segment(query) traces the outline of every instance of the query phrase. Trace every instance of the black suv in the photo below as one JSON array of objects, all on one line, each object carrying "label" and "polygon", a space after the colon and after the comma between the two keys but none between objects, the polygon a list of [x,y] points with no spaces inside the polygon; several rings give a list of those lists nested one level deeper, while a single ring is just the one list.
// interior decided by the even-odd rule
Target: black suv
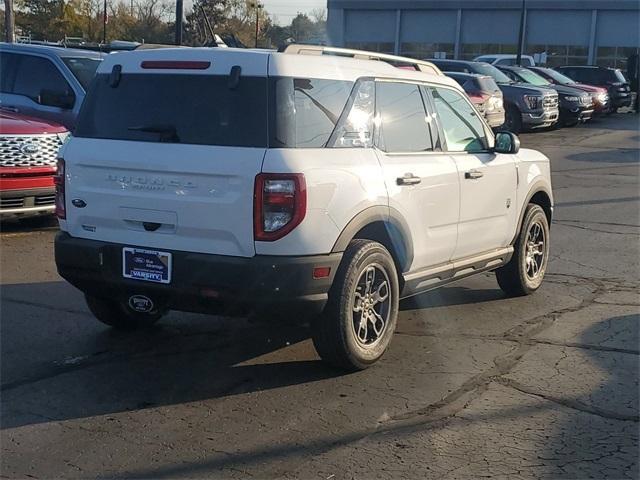
[{"label": "black suv", "polygon": [[472,73],[491,76],[495,81],[503,93],[506,113],[506,118],[502,129],[516,133],[524,129],[532,129],[550,127],[557,123],[559,118],[558,95],[554,90],[530,85],[517,84],[494,66],[484,62],[478,62],[455,60],[435,60],[428,60],[438,66],[443,72],[457,72]]},{"label": "black suv", "polygon": [[611,103],[614,109],[631,106],[633,100],[630,85],[620,70],[612,68],[593,66],[563,66],[561,67],[556,67],[556,70],[576,81],[582,83],[606,88],[608,90]]},{"label": "black suv", "polygon": [[567,126],[573,126],[582,121],[587,121],[593,116],[594,108],[594,104],[592,96],[582,90],[565,85],[553,84],[543,77],[532,71],[526,68],[517,66],[498,66],[499,69],[514,81],[540,87],[551,88],[558,92],[559,98],[560,124]]}]

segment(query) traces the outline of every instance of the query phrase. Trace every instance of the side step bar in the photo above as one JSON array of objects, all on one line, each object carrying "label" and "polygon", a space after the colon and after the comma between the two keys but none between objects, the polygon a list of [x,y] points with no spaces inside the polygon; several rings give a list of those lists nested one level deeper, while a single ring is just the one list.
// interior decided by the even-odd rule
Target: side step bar
[{"label": "side step bar", "polygon": [[400,298],[407,298],[465,278],[482,272],[496,269],[509,262],[513,254],[514,248],[511,246],[505,248],[499,249],[476,256],[458,260],[437,266],[403,274],[405,284]]}]

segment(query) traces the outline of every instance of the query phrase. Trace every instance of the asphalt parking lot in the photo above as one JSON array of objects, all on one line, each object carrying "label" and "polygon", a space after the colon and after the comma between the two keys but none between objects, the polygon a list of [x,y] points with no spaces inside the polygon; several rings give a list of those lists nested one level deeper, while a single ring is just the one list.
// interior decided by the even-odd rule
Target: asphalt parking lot
[{"label": "asphalt parking lot", "polygon": [[61,478],[288,478],[333,479],[415,478],[638,478],[640,272],[640,134],[637,114],[617,114],[576,128],[522,135],[522,146],[541,150],[551,158],[556,205],[549,270],[544,286],[532,297],[505,299],[491,273],[403,302],[396,335],[383,361],[367,371],[344,376],[319,362],[304,325],[282,326],[261,321],[172,313],[151,331],[125,334],[112,331],[91,318],[80,293],[57,277],[52,254],[55,226],[44,221],[2,225],[1,250],[1,478]]}]

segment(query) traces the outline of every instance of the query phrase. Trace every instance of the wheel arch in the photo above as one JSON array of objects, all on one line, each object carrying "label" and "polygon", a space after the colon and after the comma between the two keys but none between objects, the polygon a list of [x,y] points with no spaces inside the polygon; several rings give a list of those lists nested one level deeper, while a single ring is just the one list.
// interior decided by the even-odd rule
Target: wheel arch
[{"label": "wheel arch", "polygon": [[397,210],[384,206],[374,206],[366,209],[354,217],[344,228],[335,243],[331,253],[344,251],[352,239],[359,238],[377,241],[386,247],[390,253],[396,265],[400,281],[402,281],[402,273],[408,271],[413,259],[414,252],[408,223]]},{"label": "wheel arch", "polygon": [[553,203],[551,191],[542,181],[534,183],[534,184],[529,191],[523,204],[520,212],[515,235],[512,240],[511,245],[515,242],[520,233],[527,205],[531,203],[539,205],[543,210],[547,219],[550,230],[553,214]]}]

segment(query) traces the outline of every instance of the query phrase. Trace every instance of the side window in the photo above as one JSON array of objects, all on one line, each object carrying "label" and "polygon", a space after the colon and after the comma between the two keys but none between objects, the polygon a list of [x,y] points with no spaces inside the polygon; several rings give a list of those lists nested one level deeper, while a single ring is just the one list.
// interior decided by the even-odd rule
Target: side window
[{"label": "side window", "polygon": [[12,93],[12,80],[14,69],[15,61],[17,56],[16,55],[3,52],[0,52],[0,91],[7,93]]},{"label": "side window", "polygon": [[432,88],[432,92],[437,116],[441,124],[447,144],[447,150],[454,152],[477,152],[485,149],[486,137],[482,122],[475,110],[461,94],[453,90],[442,88]]},{"label": "side window", "polygon": [[320,148],[325,147],[340,118],[353,87],[353,82],[347,81],[284,77],[272,80],[274,92],[272,96],[275,102],[275,108],[271,108],[275,113],[275,127],[272,134],[272,147],[306,148]]},{"label": "side window", "polygon": [[350,108],[345,112],[328,145],[334,147],[343,148],[372,147],[373,143],[374,120],[375,106],[375,83],[371,80],[365,80],[358,83],[354,91],[350,104]]},{"label": "side window", "polygon": [[432,151],[433,147],[429,123],[431,119],[426,113],[422,96],[419,87],[414,84],[389,82],[376,82],[376,123],[378,127],[378,147],[385,152],[417,152]]},{"label": "side window", "polygon": [[26,96],[37,102],[40,102],[40,96],[43,90],[47,90],[53,93],[69,95],[73,93],[69,85],[58,69],[50,60],[40,57],[28,55],[18,55],[18,60],[13,92],[14,94]]},{"label": "side window", "polygon": [[501,70],[502,72],[512,80],[516,81],[517,82],[521,82],[521,79],[513,72],[509,70]]}]

